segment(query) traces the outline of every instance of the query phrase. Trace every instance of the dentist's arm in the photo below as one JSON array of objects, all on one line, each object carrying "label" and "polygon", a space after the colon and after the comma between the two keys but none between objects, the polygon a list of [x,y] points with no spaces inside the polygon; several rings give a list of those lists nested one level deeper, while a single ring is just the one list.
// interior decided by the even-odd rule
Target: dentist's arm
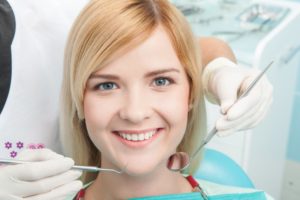
[{"label": "dentist's arm", "polygon": [[199,37],[199,42],[201,50],[202,66],[206,67],[208,63],[209,63],[215,59],[220,57],[224,57],[230,60],[235,63],[236,63],[236,59],[234,53],[227,43],[219,39],[212,37],[201,37],[200,39]]},{"label": "dentist's arm", "polygon": [[216,126],[219,136],[225,136],[237,131],[251,128],[255,126],[263,119],[269,108],[272,102],[273,87],[265,76],[262,78],[248,95],[235,104],[234,103],[240,93],[244,91],[259,72],[259,70],[251,68],[244,68],[237,65],[235,57],[229,46],[224,42],[215,38],[208,37],[206,38],[201,38],[199,41],[201,48],[202,56],[202,64],[204,67],[202,79],[203,85],[207,99],[212,103],[219,104],[222,115],[216,122]]}]

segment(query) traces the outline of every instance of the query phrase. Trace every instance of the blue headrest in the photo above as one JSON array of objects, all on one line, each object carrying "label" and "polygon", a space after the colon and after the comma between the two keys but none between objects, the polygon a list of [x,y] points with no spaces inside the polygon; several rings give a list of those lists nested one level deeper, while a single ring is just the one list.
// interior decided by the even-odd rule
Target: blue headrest
[{"label": "blue headrest", "polygon": [[234,161],[226,155],[218,151],[210,149],[205,149],[204,158],[201,163],[200,167],[194,175],[194,177],[198,179],[202,179],[221,184],[232,186],[242,187],[249,188],[254,188],[253,183],[241,167]]}]

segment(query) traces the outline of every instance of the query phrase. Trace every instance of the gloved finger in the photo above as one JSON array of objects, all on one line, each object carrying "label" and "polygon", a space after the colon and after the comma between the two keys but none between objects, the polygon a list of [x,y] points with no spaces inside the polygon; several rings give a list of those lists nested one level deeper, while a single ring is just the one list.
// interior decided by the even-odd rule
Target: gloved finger
[{"label": "gloved finger", "polygon": [[[247,120],[245,119],[250,115],[248,114],[251,110],[253,111],[258,110],[266,108],[266,104],[271,104],[272,94],[272,90],[273,92],[272,86],[270,85],[266,82],[262,82],[260,95],[255,93],[255,92],[259,92],[259,90],[251,91],[248,96],[247,96],[243,98],[239,101],[229,110],[227,114],[227,118],[230,122],[230,120],[235,120],[239,118],[243,119]],[[248,119],[247,121],[252,121]],[[263,105],[265,106],[260,106]]]},{"label": "gloved finger", "polygon": [[[246,113],[250,110],[251,110],[253,106],[259,102],[264,100],[264,96],[265,96],[263,91],[264,85],[263,80],[260,80],[245,97],[242,98],[238,101],[227,111],[227,115],[228,119],[233,120],[238,118]],[[242,94],[248,87],[251,83],[253,81],[254,77],[249,77],[243,82],[240,93]]]},{"label": "gloved finger", "polygon": [[253,108],[246,113],[241,117],[234,120],[228,120],[228,119],[227,115],[223,115],[217,120],[216,125],[217,130],[222,131],[223,131],[227,130],[232,129],[242,124],[242,125],[246,124],[244,122],[246,121],[253,120],[253,116],[257,111],[258,110],[260,105],[259,104],[255,104]]},{"label": "gloved finger", "polygon": [[268,111],[272,104],[273,99],[272,95],[267,102],[263,105],[261,107],[260,111],[258,111],[259,115],[254,117],[256,117],[255,120],[249,121],[250,122],[246,125],[249,129],[254,127],[258,125],[265,117],[268,112]]},{"label": "gloved finger", "polygon": [[22,198],[10,195],[6,194],[2,194],[0,191],[0,200],[22,200]]},{"label": "gloved finger", "polygon": [[[234,122],[228,122],[228,119],[227,121],[226,116],[222,115],[224,116],[222,116],[217,120],[216,125],[215,124],[217,130],[218,130],[216,134],[221,137],[227,136],[235,132],[237,131],[234,128],[234,127],[236,124],[235,120]],[[225,128],[223,127],[226,126]]]},{"label": "gloved finger", "polygon": [[[206,83],[206,96],[210,102],[219,103],[217,104],[221,105],[221,113],[225,113],[228,106],[229,107],[236,100],[237,92],[245,76],[244,77],[244,72],[241,68],[235,67],[224,67],[223,65],[219,65],[223,67],[218,67],[216,71],[214,69],[213,76],[209,76],[209,83],[210,84]],[[235,64],[230,64],[235,66]]]},{"label": "gloved finger", "polygon": [[221,106],[221,113],[226,113],[229,108],[233,105],[237,98],[237,91],[238,91],[242,81],[243,80],[240,74],[235,74],[237,75],[231,78],[233,79],[226,80],[226,84],[221,85],[220,83],[215,90],[217,93],[218,98],[220,106]]},{"label": "gloved finger", "polygon": [[256,124],[260,122],[263,118],[267,112],[272,102],[272,96],[271,96],[267,99],[269,100],[264,101],[262,105],[259,105],[246,115],[241,118],[238,119],[233,121],[226,121],[226,119],[223,115],[222,119],[220,119],[219,126],[220,126],[218,130],[221,130],[216,134],[220,136],[225,136],[237,131],[240,131],[245,129],[249,129],[253,127],[253,124]]},{"label": "gloved finger", "polygon": [[217,132],[217,136],[221,137],[225,137],[230,135],[233,134],[234,134],[239,131],[235,130],[236,129],[228,129],[230,130],[219,131]]},{"label": "gloved finger", "polygon": [[23,164],[18,164],[13,166],[11,166],[15,168],[13,170],[12,168],[13,174],[10,175],[16,179],[16,180],[25,181],[34,181],[48,177],[54,176],[61,173],[65,172],[71,168],[74,164],[73,160],[69,158],[57,158],[59,159],[54,159],[43,161],[34,162]]},{"label": "gloved finger", "polygon": [[[271,106],[273,101],[273,98],[272,91],[268,96],[264,102],[260,107],[257,113],[258,113],[257,117],[255,116],[254,115],[254,120],[248,121],[250,122],[246,125],[250,128],[252,128],[262,121],[266,115],[269,110]],[[267,86],[272,88],[272,86],[271,85]]]},{"label": "gloved finger", "polygon": [[23,186],[25,184],[27,188],[30,188],[22,194],[25,197],[27,197],[39,194],[47,193],[57,188],[74,181],[80,177],[82,173],[80,172],[82,171],[72,170],[67,171],[67,172],[54,176],[39,180],[38,181],[22,183]]},{"label": "gloved finger", "polygon": [[22,151],[21,151],[18,157],[19,160],[32,161],[39,161],[48,160],[52,159],[63,158],[63,156],[54,152],[49,149],[26,149]]},{"label": "gloved finger", "polygon": [[[219,118],[216,123],[216,127],[218,131],[217,135],[221,136],[225,136],[237,131],[241,129],[246,129],[251,128],[246,124],[251,123],[252,123],[257,120],[257,116],[258,116],[261,114],[260,107],[263,107],[264,103],[263,104],[263,105],[258,104],[254,107],[248,112],[241,117],[235,120],[228,120],[226,115],[225,117],[224,115]],[[264,102],[268,104],[268,101],[266,101]]]},{"label": "gloved finger", "polygon": [[261,122],[257,120],[263,119],[260,117],[263,116],[265,114],[264,109],[263,109],[255,113],[254,114],[252,118],[255,120],[244,121],[243,123],[242,123],[238,125],[234,128],[235,130],[239,131],[252,128],[254,126],[251,126],[255,123],[259,124],[257,123]]},{"label": "gloved finger", "polygon": [[56,188],[54,189],[50,192],[29,197],[25,198],[25,200],[54,200],[52,199],[59,200],[63,200],[70,196],[75,195],[83,186],[82,182],[78,180],[77,180],[61,186],[61,187]]}]

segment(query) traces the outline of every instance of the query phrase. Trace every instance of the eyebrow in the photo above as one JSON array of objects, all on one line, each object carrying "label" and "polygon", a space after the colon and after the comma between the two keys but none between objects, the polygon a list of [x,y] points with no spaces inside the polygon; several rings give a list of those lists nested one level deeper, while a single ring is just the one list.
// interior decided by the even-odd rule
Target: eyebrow
[{"label": "eyebrow", "polygon": [[108,74],[92,74],[89,78],[89,79],[93,79],[100,78],[105,79],[118,80],[119,78],[119,77],[114,75]]},{"label": "eyebrow", "polygon": [[146,74],[146,77],[156,76],[157,75],[171,72],[175,72],[180,73],[180,70],[179,70],[175,68],[170,68],[168,69],[162,69],[153,71]]},{"label": "eyebrow", "polygon": [[[157,76],[157,75],[166,73],[175,72],[180,73],[180,70],[179,70],[175,68],[171,68],[167,69],[161,69],[153,71],[150,72],[145,75],[145,77]],[[115,80],[118,80],[119,78],[118,76],[110,74],[93,74],[88,78],[90,79],[99,78]]]}]

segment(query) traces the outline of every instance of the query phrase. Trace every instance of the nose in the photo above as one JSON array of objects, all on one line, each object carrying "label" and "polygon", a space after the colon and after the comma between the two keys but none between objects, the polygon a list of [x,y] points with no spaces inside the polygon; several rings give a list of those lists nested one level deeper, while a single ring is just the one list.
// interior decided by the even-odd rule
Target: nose
[{"label": "nose", "polygon": [[122,105],[119,114],[121,119],[126,120],[132,123],[139,123],[146,119],[150,118],[152,114],[152,107],[150,101],[145,96],[142,92],[137,91],[133,91],[131,92],[126,94],[122,100]]}]

